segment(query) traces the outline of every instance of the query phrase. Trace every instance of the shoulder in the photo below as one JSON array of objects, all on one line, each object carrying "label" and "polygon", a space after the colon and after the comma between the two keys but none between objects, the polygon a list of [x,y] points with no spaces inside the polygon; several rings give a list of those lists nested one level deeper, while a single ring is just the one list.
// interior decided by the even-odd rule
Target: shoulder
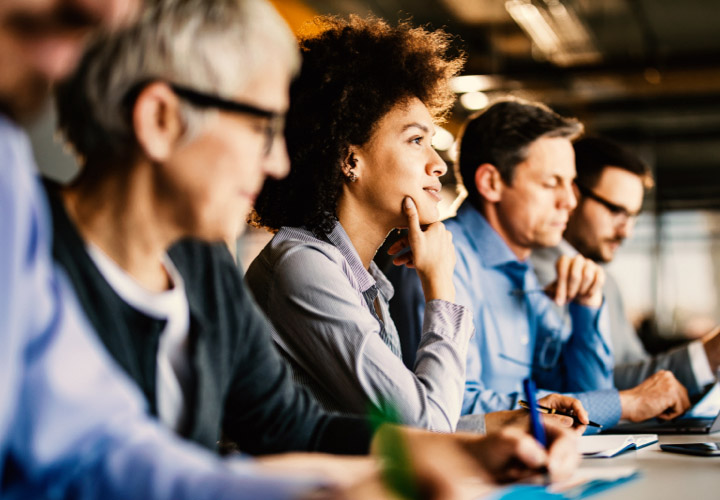
[{"label": "shoulder", "polygon": [[188,299],[191,304],[200,305],[205,309],[211,302],[225,304],[229,301],[236,304],[242,302],[246,296],[240,271],[233,257],[224,243],[218,242],[211,243],[195,239],[185,239],[176,243],[169,249],[168,254],[184,281]]},{"label": "shoulder", "polygon": [[264,248],[252,264],[248,274],[248,281],[253,282],[259,279],[272,279],[279,283],[296,283],[299,287],[324,276],[341,274],[348,275],[347,262],[339,250],[333,245],[319,239],[308,231],[300,228],[283,227]]},{"label": "shoulder", "polygon": [[45,203],[36,178],[36,169],[29,141],[25,133],[19,128],[0,115],[0,207],[3,215],[0,219],[5,234],[12,231],[18,231],[26,237],[32,226],[34,220],[45,208]]},{"label": "shoulder", "polygon": [[193,273],[200,274],[206,272],[210,268],[216,267],[227,268],[236,268],[233,258],[225,244],[219,242],[215,243],[211,243],[197,239],[187,238],[176,243],[169,249],[168,253],[178,270],[185,276],[192,276]]}]

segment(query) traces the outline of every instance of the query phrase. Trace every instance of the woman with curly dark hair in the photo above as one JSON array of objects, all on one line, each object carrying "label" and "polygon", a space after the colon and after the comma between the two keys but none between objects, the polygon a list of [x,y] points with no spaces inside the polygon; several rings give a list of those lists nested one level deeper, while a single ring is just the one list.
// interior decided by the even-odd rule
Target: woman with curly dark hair
[{"label": "woman with curly dark hair", "polygon": [[[442,31],[431,31],[402,23],[394,27],[379,19],[318,17],[313,34],[300,38],[303,60],[301,73],[291,88],[291,104],[286,126],[286,137],[292,168],[287,180],[269,181],[258,198],[252,221],[277,233],[253,263],[245,276],[257,299],[274,324],[276,341],[293,367],[296,379],[307,385],[328,409],[354,413],[372,411],[394,414],[404,423],[442,431],[454,431],[459,418],[463,392],[466,352],[472,329],[469,310],[454,303],[453,269],[456,260],[450,234],[438,220],[440,179],[447,167],[431,145],[435,124],[448,112],[454,98],[448,82],[461,69],[463,57],[450,55],[451,37]],[[417,362],[412,372],[402,363],[397,331],[387,309],[394,290],[372,259],[390,231],[399,227],[409,227],[408,238],[391,248],[392,254],[409,245],[410,251],[394,261],[415,268],[422,282],[427,305]]]}]

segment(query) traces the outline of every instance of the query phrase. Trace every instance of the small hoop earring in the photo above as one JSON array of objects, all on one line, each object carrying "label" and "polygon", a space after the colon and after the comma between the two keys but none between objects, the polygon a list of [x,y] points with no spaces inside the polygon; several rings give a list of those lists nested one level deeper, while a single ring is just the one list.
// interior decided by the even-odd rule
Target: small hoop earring
[{"label": "small hoop earring", "polygon": [[358,179],[358,177],[356,173],[351,169],[349,173],[346,177],[349,182],[353,183],[357,181]]}]

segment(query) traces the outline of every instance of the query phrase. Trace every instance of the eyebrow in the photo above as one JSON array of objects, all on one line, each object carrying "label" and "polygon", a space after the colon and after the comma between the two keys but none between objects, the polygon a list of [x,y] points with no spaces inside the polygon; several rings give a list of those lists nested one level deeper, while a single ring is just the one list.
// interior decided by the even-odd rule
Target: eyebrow
[{"label": "eyebrow", "polygon": [[44,13],[38,13],[31,11],[23,11],[11,13],[5,21],[4,25],[17,33],[25,36],[32,37],[48,33],[55,34],[59,32],[88,29],[99,25],[102,21],[101,15],[75,5],[68,5],[62,4]]},{"label": "eyebrow", "polygon": [[402,133],[411,128],[418,128],[423,131],[423,132],[428,134],[430,133],[430,129],[426,126],[425,125],[418,122],[414,122],[412,123],[407,124],[402,128],[401,133]]}]

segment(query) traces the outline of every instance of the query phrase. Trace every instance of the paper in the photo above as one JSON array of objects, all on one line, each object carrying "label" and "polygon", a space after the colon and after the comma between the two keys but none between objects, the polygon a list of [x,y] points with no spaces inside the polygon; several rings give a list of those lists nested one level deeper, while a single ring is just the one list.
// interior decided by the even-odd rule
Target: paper
[{"label": "paper", "polygon": [[589,458],[610,458],[618,455],[628,450],[642,448],[658,442],[658,438],[657,434],[646,434],[624,435],[598,435],[584,436],[580,438],[579,449],[582,456]]},{"label": "paper", "polygon": [[585,498],[635,479],[640,476],[636,467],[623,467],[579,468],[569,480],[546,486],[521,483],[501,488],[485,499],[488,500],[573,500]]},{"label": "paper", "polygon": [[579,468],[569,480],[553,484],[546,489],[551,493],[559,494],[566,499],[577,499],[586,497],[592,495],[634,479],[638,477],[639,473],[636,467],[632,466],[625,467]]}]

